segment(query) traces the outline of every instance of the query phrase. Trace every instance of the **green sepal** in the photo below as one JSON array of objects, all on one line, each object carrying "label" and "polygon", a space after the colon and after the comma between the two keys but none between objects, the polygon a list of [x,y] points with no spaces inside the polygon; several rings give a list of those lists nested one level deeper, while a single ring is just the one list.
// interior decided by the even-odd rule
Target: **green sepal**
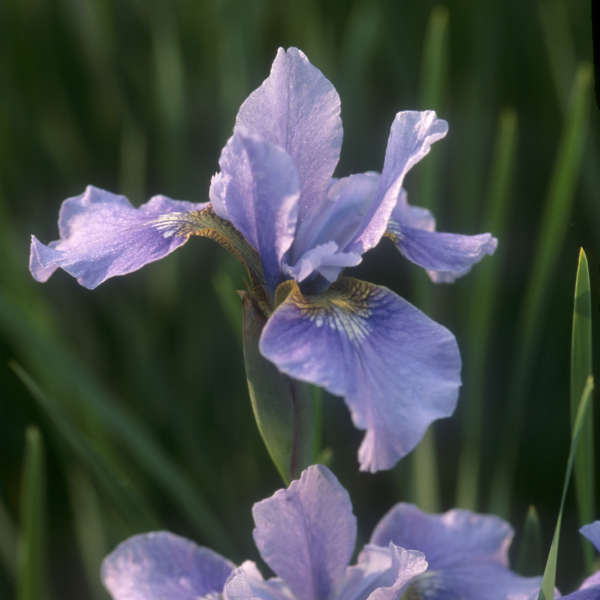
[{"label": "green sepal", "polygon": [[290,378],[280,372],[275,365],[260,355],[259,344],[260,336],[267,319],[256,300],[251,294],[242,291],[240,295],[242,300],[243,314],[243,349],[248,388],[252,407],[257,426],[269,454],[286,485],[300,474],[301,470],[313,462],[313,437],[314,433],[312,425],[313,402],[310,385]]}]

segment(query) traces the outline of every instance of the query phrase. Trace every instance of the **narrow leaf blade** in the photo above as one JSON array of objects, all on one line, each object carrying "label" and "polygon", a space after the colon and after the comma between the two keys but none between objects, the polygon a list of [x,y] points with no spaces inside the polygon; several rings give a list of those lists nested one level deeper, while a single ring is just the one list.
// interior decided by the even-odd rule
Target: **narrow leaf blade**
[{"label": "narrow leaf blade", "polygon": [[[421,68],[420,102],[422,108],[439,110],[443,97],[446,72],[446,61],[448,54],[448,23],[449,17],[447,7],[435,6],[431,12],[423,48],[423,57]],[[415,502],[425,510],[436,512],[440,507],[439,473],[436,455],[435,428],[429,428],[422,440],[414,451],[411,465],[412,471],[412,491]],[[421,166],[419,171],[418,190],[419,203],[435,212],[436,200],[438,196],[440,179],[438,175],[440,168],[438,152],[433,152]],[[423,279],[416,280],[418,285],[419,306],[427,312],[431,307],[431,297],[430,282]]]},{"label": "narrow leaf blade", "polygon": [[[463,443],[460,456],[456,490],[456,506],[473,510],[477,509],[481,463],[481,445],[483,426],[483,410],[485,361],[487,353],[480,350],[488,346],[492,321],[498,303],[497,299],[500,281],[501,251],[491,260],[484,261],[472,275],[472,290],[468,298],[468,307],[465,312],[469,315],[465,362],[470,365],[466,371],[461,403]],[[513,109],[505,109],[499,116],[495,146],[486,201],[488,212],[484,220],[482,230],[491,232],[501,240],[506,239],[505,235],[509,211],[511,183],[514,169],[517,141],[517,115]]]},{"label": "narrow leaf blade", "polygon": [[509,389],[503,435],[500,445],[504,450],[494,476],[491,497],[491,512],[504,516],[508,515],[512,485],[520,445],[513,440],[520,439],[523,422],[524,395],[530,391],[533,356],[539,340],[546,299],[550,296],[549,289],[559,254],[562,249],[575,192],[575,187],[581,168],[585,140],[588,132],[591,79],[591,69],[589,64],[582,64],[576,72],[571,101],[571,110],[566,118],[549,187],[526,294],[520,313],[518,330],[520,335],[517,345],[515,361]]},{"label": "narrow leaf blade", "polygon": [[19,600],[39,600],[46,597],[47,584],[45,546],[45,484],[44,449],[41,435],[37,427],[30,426],[26,432],[26,438],[21,509],[21,542],[19,560],[19,571],[18,596]]},{"label": "narrow leaf blade", "polygon": [[554,591],[556,576],[558,549],[563,512],[569,483],[572,472],[580,436],[587,414],[587,410],[591,399],[594,386],[594,381],[591,375],[587,379],[585,387],[581,396],[573,426],[570,448],[564,480],[559,511],[551,546],[548,555],[541,588],[538,598],[538,600],[548,600],[554,597]]},{"label": "narrow leaf blade", "polygon": [[522,575],[533,576],[539,574],[542,568],[542,537],[541,526],[538,514],[534,506],[530,506],[528,510],[522,532],[518,555],[515,564],[516,571]]},{"label": "narrow leaf blade", "polygon": [[[592,315],[590,281],[587,258],[583,248],[580,251],[575,287],[572,332],[571,357],[571,418],[574,425],[579,400],[585,387],[587,377],[592,371]],[[590,405],[588,416],[582,428],[578,451],[575,458],[574,473],[576,494],[580,526],[595,520],[595,488],[594,425],[593,405]],[[582,538],[586,568],[591,570],[594,556],[591,545]]]},{"label": "narrow leaf blade", "polygon": [[39,386],[27,372],[19,365],[11,362],[11,367],[51,422],[60,438],[79,459],[88,472],[94,475],[96,481],[110,499],[112,504],[118,509],[125,520],[135,529],[158,528],[158,522],[144,501],[130,486],[126,486],[115,474],[111,464],[89,444],[85,437],[72,426],[61,410],[59,404],[41,390]]}]

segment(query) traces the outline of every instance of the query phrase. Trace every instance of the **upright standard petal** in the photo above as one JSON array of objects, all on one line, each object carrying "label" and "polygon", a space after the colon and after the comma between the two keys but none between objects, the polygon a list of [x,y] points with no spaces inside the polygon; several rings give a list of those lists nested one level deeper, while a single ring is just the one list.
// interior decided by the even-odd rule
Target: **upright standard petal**
[{"label": "upright standard petal", "polygon": [[278,491],[271,497],[255,504],[252,510],[255,522],[254,539],[262,557],[275,573],[287,583],[298,600],[321,600],[329,597],[330,592],[342,577],[353,551],[356,537],[356,522],[348,494],[329,470],[322,465],[314,465],[303,471],[300,479],[293,481],[287,489]]},{"label": "upright standard petal", "polygon": [[292,244],[296,227],[300,190],[297,172],[291,157],[282,149],[255,136],[247,136],[237,132],[223,149],[219,163],[222,170],[212,179],[210,191],[211,204],[217,215],[230,221],[259,253],[268,286],[274,291],[280,279],[282,259]]},{"label": "upright standard petal", "polygon": [[434,282],[452,282],[466,273],[487,254],[493,254],[497,246],[497,239],[490,234],[465,235],[435,232],[435,221],[430,212],[425,209],[408,205],[406,198],[406,194],[403,190],[388,223],[386,236],[392,240],[400,252],[412,262],[426,269]]},{"label": "upright standard petal", "polygon": [[296,48],[290,48],[286,51],[280,48],[273,63],[269,77],[245,101],[238,112],[235,129],[255,134],[284,149],[293,159],[299,174],[302,195],[300,203],[299,222],[302,229],[309,228],[309,216],[319,212],[328,185],[339,158],[343,134],[340,112],[340,99],[334,87],[317,68],[312,65],[304,54]]},{"label": "upright standard petal", "polygon": [[492,563],[508,566],[508,551],[513,535],[512,527],[499,517],[476,514],[466,510],[454,509],[442,514],[426,514],[412,504],[399,503],[390,510],[377,525],[371,537],[371,544],[386,545],[391,542],[397,545],[423,551],[432,570],[475,563]]},{"label": "upright standard petal", "polygon": [[358,453],[361,469],[373,472],[390,468],[416,445],[432,421],[451,415],[455,408],[460,382],[460,357],[455,338],[448,330],[433,321],[397,295],[385,288],[351,278],[341,278],[322,296],[303,296],[295,282],[286,282],[279,287],[276,296],[278,307],[268,321],[261,336],[260,349],[263,355],[277,365],[280,370],[292,377],[324,387],[332,394],[343,396],[351,411],[355,426],[368,430]]},{"label": "upright standard petal", "polygon": [[403,181],[407,172],[428,153],[432,144],[445,136],[448,130],[447,122],[437,118],[435,111],[404,111],[397,114],[391,127],[383,168],[376,193],[370,209],[358,230],[348,250],[363,253],[377,245],[386,230],[389,219],[401,193]]},{"label": "upright standard petal", "polygon": [[332,180],[327,192],[327,202],[315,222],[306,240],[306,246],[310,248],[333,240],[341,248],[345,248],[352,239],[370,208],[377,188],[380,175],[375,172],[366,172],[351,175],[347,177]]},{"label": "upright standard petal", "polygon": [[151,262],[161,259],[186,242],[191,232],[186,229],[186,219],[189,212],[201,210],[209,203],[195,203],[173,200],[163,196],[156,196],[138,208],[134,208],[125,197],[89,185],[82,195],[66,199],[60,208],[59,221],[60,239],[45,245],[32,235],[30,258],[30,271],[36,280],[44,282],[60,267],[74,277],[86,288],[93,289],[108,278],[132,272]]},{"label": "upright standard petal", "polygon": [[232,563],[211,550],[197,545],[189,540],[167,532],[153,532],[132,537],[119,545],[103,562],[101,570],[102,581],[114,600],[194,600],[212,594],[220,594],[227,579],[235,567]]}]

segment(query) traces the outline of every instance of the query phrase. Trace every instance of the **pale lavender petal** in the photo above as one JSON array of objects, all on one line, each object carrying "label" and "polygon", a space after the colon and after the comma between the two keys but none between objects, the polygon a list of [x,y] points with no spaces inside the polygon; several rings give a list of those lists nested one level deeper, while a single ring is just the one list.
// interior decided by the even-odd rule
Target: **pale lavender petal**
[{"label": "pale lavender petal", "polygon": [[61,268],[77,279],[80,284],[89,289],[94,288],[110,277],[130,273],[149,263],[163,258],[187,241],[189,234],[180,234],[181,223],[185,221],[186,213],[203,209],[208,203],[195,203],[173,200],[163,196],[156,196],[138,208],[134,208],[125,197],[89,185],[82,195],[66,199],[60,208],[59,221],[60,239],[44,246],[34,235],[31,242],[30,271],[36,280],[45,282],[57,268]]},{"label": "pale lavender petal", "polygon": [[269,77],[243,103],[237,115],[235,128],[255,134],[284,149],[293,159],[299,174],[302,194],[299,213],[299,223],[308,227],[308,216],[319,212],[329,182],[339,158],[343,134],[340,112],[340,99],[334,87],[300,50],[291,47],[286,51],[280,48],[273,63]]},{"label": "pale lavender petal", "polygon": [[595,546],[596,550],[600,551],[600,520],[599,520],[592,523],[585,525],[580,528],[579,532],[583,535]]},{"label": "pale lavender petal", "polygon": [[250,561],[245,561],[241,566],[234,570],[224,586],[223,595],[224,600],[293,600],[293,596],[288,586],[280,578],[272,578],[265,581],[254,563]]},{"label": "pale lavender petal", "polygon": [[228,142],[222,152],[219,163],[222,170],[212,180],[209,194],[214,211],[219,216],[230,221],[259,253],[268,286],[273,290],[280,281],[282,259],[292,244],[296,227],[300,191],[297,171],[291,158],[283,149],[261,139],[236,133]]},{"label": "pale lavender petal", "polygon": [[600,600],[600,585],[593,585],[590,587],[583,587],[573,593],[562,596],[563,600]]},{"label": "pale lavender petal", "polygon": [[427,569],[427,562],[422,552],[407,550],[391,544],[387,547],[383,547],[372,545],[365,546],[360,554],[356,565],[348,567],[344,576],[334,595],[335,600],[362,600],[367,598],[383,600],[399,598],[400,590],[413,578]]},{"label": "pale lavender petal", "polygon": [[448,128],[447,122],[437,118],[434,111],[404,111],[397,114],[391,127],[383,169],[372,205],[348,250],[363,253],[377,245],[386,230],[389,219],[401,193],[403,181],[407,172],[428,153],[432,144],[446,135]]},{"label": "pale lavender petal", "polygon": [[423,573],[428,567],[428,563],[424,555],[420,551],[408,550],[390,543],[389,548],[392,558],[392,564],[390,569],[392,576],[392,582],[387,585],[383,583],[368,596],[368,600],[396,600],[401,597],[407,586],[413,579]]},{"label": "pale lavender petal", "polygon": [[330,592],[343,575],[354,548],[356,533],[356,522],[348,494],[329,470],[322,465],[314,465],[303,471],[300,479],[293,481],[287,489],[278,491],[271,497],[255,504],[252,510],[256,527],[253,532],[256,544],[262,557],[275,573],[287,583],[298,600],[320,600],[328,597]]},{"label": "pale lavender petal", "polygon": [[464,235],[435,232],[435,218],[428,210],[408,204],[405,190],[402,190],[388,224],[386,234],[395,244],[398,250],[408,259],[427,270],[432,281],[449,283],[466,273],[487,254],[493,254],[497,246],[497,240],[488,233],[476,235]]},{"label": "pale lavender petal", "polygon": [[211,550],[197,545],[191,541],[168,532],[153,532],[132,537],[120,544],[103,562],[101,570],[102,581],[114,600],[195,600],[211,593],[221,593],[227,579],[235,567],[232,563]]},{"label": "pale lavender petal", "polygon": [[[332,181],[327,191],[327,202],[320,213],[313,220],[311,227],[301,245],[306,248],[311,248],[334,240],[339,248],[345,248],[353,238],[371,206],[377,187],[379,179],[379,174],[374,172],[366,172],[353,175]],[[300,251],[300,243],[296,242],[296,248]]]},{"label": "pale lavender petal", "polygon": [[350,278],[341,278],[323,295],[316,297],[304,297],[296,285],[270,318],[261,335],[260,347],[261,353],[288,375],[326,388],[330,393],[344,397],[356,426],[367,431],[359,452],[361,470],[375,471],[390,468],[416,445],[432,421],[451,415],[455,408],[460,382],[460,357],[455,338],[448,330],[433,321],[407,302],[386,288]]},{"label": "pale lavender petal", "polygon": [[387,235],[392,238],[398,250],[407,258],[414,263],[426,269],[434,282],[442,282],[449,283],[464,275],[487,254],[491,255],[495,252],[498,240],[488,233],[475,235],[465,235],[435,232],[403,226],[392,219],[388,224]]},{"label": "pale lavender petal", "polygon": [[[588,589],[597,586],[596,593],[600,594],[600,571],[598,571],[592,575],[584,580],[584,581],[580,587],[580,589]],[[600,598],[599,594],[598,598]]]},{"label": "pale lavender petal", "polygon": [[379,587],[392,585],[394,580],[392,569],[392,552],[389,546],[383,547],[367,544],[359,554],[357,564],[347,567],[343,578],[338,584],[334,594],[335,600],[354,600],[358,598],[366,598],[370,592]]},{"label": "pale lavender petal", "polygon": [[[600,600],[600,571],[598,571],[584,580],[579,591],[564,597],[575,600],[591,600],[593,599]],[[600,520],[583,526],[578,530],[595,546],[596,550],[600,551]]]},{"label": "pale lavender petal", "polygon": [[353,253],[340,252],[336,243],[332,241],[316,246],[305,252],[293,266],[284,265],[284,271],[298,282],[303,281],[313,273],[318,272],[331,282],[335,281],[343,268],[356,265],[360,263],[362,259],[360,255]]},{"label": "pale lavender petal", "polygon": [[522,577],[499,565],[487,564],[465,565],[453,569],[439,570],[429,570],[423,574],[416,577],[407,587],[407,597],[412,597],[411,593],[417,597],[429,600],[488,600],[527,599],[538,590],[541,584],[541,577]]},{"label": "pale lavender petal", "polygon": [[402,189],[395,207],[392,212],[391,219],[405,226],[428,231],[435,231],[436,227],[436,222],[434,217],[430,211],[421,207],[408,204],[406,190]]},{"label": "pale lavender petal", "polygon": [[386,545],[391,542],[400,546],[419,550],[425,554],[431,569],[438,570],[459,567],[466,564],[494,563],[503,566],[508,566],[508,551],[513,535],[513,531],[510,525],[496,516],[476,514],[466,510],[454,509],[442,514],[426,514],[412,504],[399,503],[392,508],[377,525],[371,537],[371,544]]}]

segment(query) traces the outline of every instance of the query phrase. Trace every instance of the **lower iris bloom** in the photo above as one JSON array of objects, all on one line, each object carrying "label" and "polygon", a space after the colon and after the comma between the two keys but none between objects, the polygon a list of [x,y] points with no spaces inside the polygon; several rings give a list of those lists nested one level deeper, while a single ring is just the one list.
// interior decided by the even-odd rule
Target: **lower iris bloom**
[{"label": "lower iris bloom", "polygon": [[344,397],[356,426],[367,431],[359,452],[360,469],[371,471],[390,468],[417,444],[432,421],[453,414],[460,384],[460,357],[454,335],[387,288],[339,275],[343,269],[361,263],[362,255],[387,236],[407,259],[426,269],[434,281],[453,281],[497,246],[491,234],[467,236],[436,232],[434,219],[429,211],[409,205],[402,186],[406,173],[429,152],[431,144],[445,136],[448,124],[432,111],[398,112],[392,124],[382,171],[361,173],[337,179],[332,176],[340,155],[342,132],[339,97],[334,87],[300,50],[293,48],[278,51],[268,79],[245,100],[238,113],[233,134],[220,154],[220,171],[212,178],[208,203],[195,204],[158,196],[136,209],[124,197],[89,186],[82,195],[64,200],[59,217],[60,239],[45,246],[32,236],[30,269],[36,280],[45,281],[60,267],[85,286],[92,289],[110,277],[126,274],[169,254],[194,235],[210,237],[229,249],[246,265],[251,300],[267,321],[260,338],[260,352],[287,376],[323,387],[332,394]]},{"label": "lower iris bloom", "polygon": [[277,576],[265,580],[253,562],[247,561],[238,567],[212,551],[171,533],[161,532],[137,535],[120,544],[103,562],[102,579],[114,600],[190,600],[221,597],[227,600],[395,600],[403,597],[408,600],[498,600],[520,595],[525,598],[540,586],[540,578],[522,578],[508,570],[506,556],[512,533],[510,527],[498,518],[478,515],[465,511],[451,511],[443,515],[425,515],[410,505],[398,505],[377,525],[371,540],[359,554],[355,565],[348,565],[355,547],[356,521],[348,494],[327,467],[315,465],[306,469],[300,478],[253,507],[254,539],[261,556]]}]

